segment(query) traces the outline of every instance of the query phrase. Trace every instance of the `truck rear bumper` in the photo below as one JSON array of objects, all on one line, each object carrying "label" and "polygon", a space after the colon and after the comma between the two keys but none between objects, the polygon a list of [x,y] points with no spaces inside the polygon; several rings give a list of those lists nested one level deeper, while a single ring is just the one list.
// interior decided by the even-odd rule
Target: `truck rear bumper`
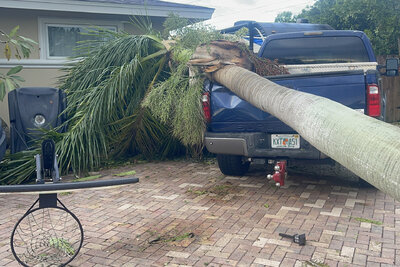
[{"label": "truck rear bumper", "polygon": [[271,148],[271,134],[261,132],[241,133],[220,133],[206,132],[205,137],[205,144],[208,151],[212,153],[219,154],[239,155],[249,157],[269,158],[270,159],[277,158],[300,159],[324,159],[328,157],[319,151],[304,139],[300,137],[300,149],[283,149]]}]

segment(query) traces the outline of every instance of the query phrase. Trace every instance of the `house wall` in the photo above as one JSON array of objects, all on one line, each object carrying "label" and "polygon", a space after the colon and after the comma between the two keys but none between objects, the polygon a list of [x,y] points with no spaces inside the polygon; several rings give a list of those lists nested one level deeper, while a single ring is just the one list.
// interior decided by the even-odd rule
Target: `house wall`
[{"label": "house wall", "polygon": [[[30,38],[38,42],[38,28],[37,19],[38,15],[33,12],[28,12],[25,10],[20,10],[8,9],[0,8],[0,27],[4,32],[9,33],[15,26],[20,25],[19,35]],[[31,54],[31,58],[39,58],[39,50],[37,47]],[[0,53],[0,58],[4,59],[5,57],[3,53]],[[2,50],[5,46],[1,46]]]},{"label": "house wall", "polygon": [[[19,76],[23,77],[27,82],[21,83],[21,87],[57,87],[57,78],[64,73],[58,69],[53,69],[49,68],[47,69],[24,69],[20,72]],[[6,96],[3,101],[0,101],[0,118],[4,120],[9,126],[8,97]],[[6,69],[1,69],[0,67],[0,72],[6,72]]]},{"label": "house wall", "polygon": [[[0,44],[0,73],[6,73],[12,67],[16,65],[23,65],[24,69],[19,74],[26,82],[19,84],[23,87],[57,87],[58,78],[62,73],[59,68],[63,65],[58,61],[46,60],[40,56],[40,50],[43,46],[39,39],[39,19],[42,18],[68,19],[102,21],[107,21],[120,24],[124,31],[134,34],[138,32],[130,22],[130,17],[122,15],[94,14],[71,12],[54,12],[35,10],[14,9],[0,8],[0,29],[8,34],[15,26],[20,25],[19,35],[32,39],[38,43],[28,59],[24,59],[20,61],[15,60],[14,53],[12,61],[7,61],[4,54],[4,45]],[[9,125],[7,95],[2,103],[0,100],[0,117]],[[161,30],[165,18],[161,17],[152,17],[151,20],[154,28]]]}]

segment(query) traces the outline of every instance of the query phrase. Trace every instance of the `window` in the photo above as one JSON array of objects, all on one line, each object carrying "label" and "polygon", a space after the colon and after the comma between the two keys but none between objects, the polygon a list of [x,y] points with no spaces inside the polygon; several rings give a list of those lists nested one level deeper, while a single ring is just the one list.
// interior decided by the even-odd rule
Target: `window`
[{"label": "window", "polygon": [[41,59],[65,59],[74,56],[78,56],[84,52],[77,47],[82,48],[84,41],[91,40],[106,41],[104,38],[97,35],[88,34],[92,30],[94,30],[93,25],[98,26],[113,31],[118,31],[121,27],[116,23],[108,23],[96,21],[58,20],[60,19],[40,19],[39,27],[41,55]]},{"label": "window", "polygon": [[[77,48],[80,44],[82,47],[82,42],[89,40],[107,41],[102,38],[98,36],[92,35],[88,35],[89,31],[95,29],[77,25],[50,25],[45,26],[47,27],[48,45],[48,58],[61,57],[65,57],[76,56],[80,53]],[[116,31],[116,27],[103,27],[111,30]]]},{"label": "window", "polygon": [[345,63],[358,62],[370,62],[369,57],[362,40],[357,37],[326,37],[298,38],[273,40],[267,44],[267,49],[264,50],[263,57],[273,60],[277,59],[280,64],[292,65],[303,64]]}]

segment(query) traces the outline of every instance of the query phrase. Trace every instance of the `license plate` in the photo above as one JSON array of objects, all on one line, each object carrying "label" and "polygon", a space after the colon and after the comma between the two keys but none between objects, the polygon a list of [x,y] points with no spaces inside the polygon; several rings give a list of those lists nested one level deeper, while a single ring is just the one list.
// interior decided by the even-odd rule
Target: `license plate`
[{"label": "license plate", "polygon": [[272,148],[278,148],[295,149],[299,149],[300,147],[300,136],[297,134],[275,134],[271,135],[271,144]]}]

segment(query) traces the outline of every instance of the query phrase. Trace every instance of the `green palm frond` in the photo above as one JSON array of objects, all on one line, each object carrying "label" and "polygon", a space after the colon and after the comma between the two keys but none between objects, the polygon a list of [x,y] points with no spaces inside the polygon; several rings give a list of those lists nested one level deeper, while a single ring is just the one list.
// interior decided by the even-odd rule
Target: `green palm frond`
[{"label": "green palm frond", "polygon": [[154,157],[164,158],[169,156],[182,150],[182,146],[171,134],[169,127],[162,123],[151,114],[147,108],[138,108],[136,112],[132,115],[123,119],[120,123],[125,126],[122,127],[117,140],[113,143],[115,148],[115,154],[117,155],[132,154],[130,155],[141,154],[147,158],[156,158]]},{"label": "green palm frond", "polygon": [[169,64],[169,71],[166,79],[160,80],[146,96],[143,102],[143,106],[149,108],[153,115],[172,129],[173,136],[181,141],[188,149],[192,155],[198,156],[202,153],[203,145],[203,135],[206,127],[201,102],[201,95],[203,91],[203,80],[201,77],[190,75],[188,63],[196,47],[203,43],[208,43],[217,39],[225,39],[238,38],[225,36],[210,27],[199,24],[194,26],[185,27],[176,31],[177,35],[175,38],[176,42],[172,49]]},{"label": "green palm frond", "polygon": [[[167,51],[158,36],[142,35],[130,35],[123,33],[105,32],[100,33],[108,36],[109,41],[100,46],[93,46],[84,59],[73,62],[65,69],[66,73],[60,80],[62,84],[61,88],[67,93],[68,106],[64,112],[69,116],[66,123],[68,130],[57,143],[57,152],[59,156],[59,162],[62,172],[73,170],[76,174],[85,173],[98,167],[105,160],[116,141],[122,138],[117,136],[129,125],[130,121],[122,119],[135,115],[148,88],[157,78],[166,60]],[[19,183],[33,176],[35,168],[33,156],[41,150],[35,150],[11,155],[0,163],[0,182],[7,183]],[[147,141],[152,139],[157,140],[161,138],[153,133],[162,133],[166,131],[159,122],[149,123],[155,120],[141,118],[141,127],[137,126],[136,140],[131,142],[136,150],[148,154],[154,145],[144,145]],[[153,130],[147,132],[148,128]],[[153,134],[153,138],[148,137]]]},{"label": "green palm frond", "polygon": [[188,76],[188,70],[186,65],[180,64],[173,73],[171,73],[168,79],[163,82],[158,83],[149,93],[143,103],[144,106],[148,107],[155,116],[163,123],[170,125],[173,135],[181,141],[186,146],[201,146],[203,138],[203,133],[205,129],[205,123],[200,100],[202,91],[202,84],[201,80],[192,78],[192,81]]},{"label": "green palm frond", "polygon": [[35,149],[37,150],[24,151],[14,154],[6,155],[4,159],[0,163],[0,184],[19,184],[23,182],[31,180],[36,169],[36,166],[34,156],[39,153],[40,149]]},{"label": "green palm frond", "polygon": [[25,182],[32,182],[35,177],[36,164],[34,156],[41,153],[41,144],[43,140],[48,139],[53,139],[56,143],[56,149],[60,150],[59,149],[59,141],[63,138],[63,134],[58,133],[55,129],[46,130],[44,129],[39,129],[39,132],[43,135],[33,143],[30,150],[18,152],[14,154],[7,154],[0,162],[0,184],[19,184]]},{"label": "green palm frond", "polygon": [[[64,83],[62,87],[68,94],[68,106],[65,112],[72,115],[68,121],[69,129],[59,146],[64,149],[60,153],[60,159],[63,170],[71,169],[77,173],[91,170],[99,166],[102,161],[108,157],[108,153],[114,140],[122,139],[118,135],[126,126],[127,120],[122,119],[134,115],[149,85],[159,73],[159,69],[165,61],[167,51],[156,36],[142,35],[130,35],[122,34],[97,49],[91,51],[84,60],[79,62],[69,70],[67,75],[63,79]],[[138,138],[142,135],[138,135],[134,138]]]}]

